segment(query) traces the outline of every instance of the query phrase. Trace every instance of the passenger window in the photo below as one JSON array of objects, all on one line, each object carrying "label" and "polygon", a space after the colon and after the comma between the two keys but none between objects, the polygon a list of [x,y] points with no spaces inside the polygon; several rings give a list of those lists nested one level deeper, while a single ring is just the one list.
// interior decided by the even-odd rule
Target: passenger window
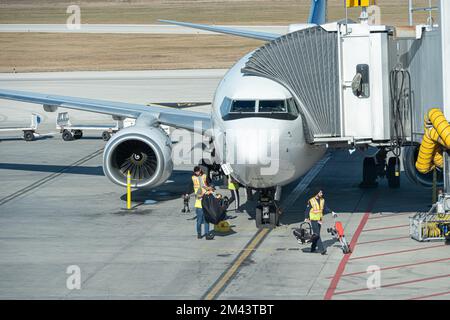
[{"label": "passenger window", "polygon": [[260,100],[259,103],[259,108],[258,112],[263,113],[286,113],[287,111],[286,104],[285,100]]},{"label": "passenger window", "polygon": [[255,111],[255,101],[235,100],[233,103],[231,107],[230,113],[254,113]]}]

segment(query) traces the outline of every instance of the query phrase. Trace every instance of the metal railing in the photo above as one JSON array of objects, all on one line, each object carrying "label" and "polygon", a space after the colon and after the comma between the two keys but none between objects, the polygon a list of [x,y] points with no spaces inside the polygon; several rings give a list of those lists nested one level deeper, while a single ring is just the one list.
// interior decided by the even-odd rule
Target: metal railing
[{"label": "metal railing", "polygon": [[414,7],[414,0],[409,0],[409,25],[412,26],[414,22],[413,20],[413,16],[415,12],[428,12],[428,14],[429,14],[427,23],[430,25],[433,25],[433,21],[432,12],[434,11],[438,11],[440,7],[432,5],[432,0],[428,0],[428,7]]}]

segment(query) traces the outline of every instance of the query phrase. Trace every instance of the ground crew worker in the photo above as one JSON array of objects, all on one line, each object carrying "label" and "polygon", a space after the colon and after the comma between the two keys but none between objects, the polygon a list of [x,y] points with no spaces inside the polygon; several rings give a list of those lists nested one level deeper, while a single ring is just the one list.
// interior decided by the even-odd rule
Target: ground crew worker
[{"label": "ground crew worker", "polygon": [[235,202],[235,211],[236,213],[240,213],[239,207],[240,207],[239,185],[239,183],[230,176],[232,175],[229,175],[228,178],[228,188],[230,191],[231,192],[231,196],[229,200],[228,207],[234,200]]},{"label": "ground crew worker", "polygon": [[326,206],[324,197],[323,196],[323,191],[319,189],[319,192],[313,197],[309,199],[305,212],[305,221],[310,222],[312,227],[313,235],[311,246],[311,252],[316,252],[317,247],[322,255],[326,255],[327,251],[324,247],[320,236],[323,214],[332,213],[335,217],[336,213],[332,211]]},{"label": "ground crew worker", "polygon": [[194,205],[196,212],[197,221],[196,225],[197,231],[197,238],[200,239],[202,238],[202,224],[204,224],[205,238],[207,240],[211,240],[214,238],[210,235],[209,228],[209,223],[205,219],[204,213],[201,202],[203,196],[206,192],[208,188],[207,179],[206,175],[203,172],[200,167],[196,166],[193,171],[192,179],[194,192],[195,196],[195,205]]}]

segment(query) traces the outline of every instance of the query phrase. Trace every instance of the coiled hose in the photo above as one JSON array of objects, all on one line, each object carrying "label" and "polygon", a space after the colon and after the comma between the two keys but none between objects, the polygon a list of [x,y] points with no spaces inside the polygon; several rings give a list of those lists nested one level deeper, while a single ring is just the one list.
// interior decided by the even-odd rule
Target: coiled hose
[{"label": "coiled hose", "polygon": [[421,173],[424,174],[428,173],[436,167],[443,168],[443,163],[442,148],[450,149],[450,125],[440,109],[434,108],[429,110],[427,115],[425,117],[425,121],[424,125],[425,129],[425,133],[421,145],[420,145],[418,157],[415,165],[417,170]]}]

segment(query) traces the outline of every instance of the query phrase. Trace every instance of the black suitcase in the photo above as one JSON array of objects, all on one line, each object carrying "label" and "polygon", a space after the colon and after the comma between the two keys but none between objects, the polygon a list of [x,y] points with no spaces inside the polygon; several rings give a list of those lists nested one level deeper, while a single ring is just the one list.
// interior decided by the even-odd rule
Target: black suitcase
[{"label": "black suitcase", "polygon": [[206,193],[202,198],[202,207],[205,215],[205,219],[208,223],[217,224],[222,221],[226,220],[226,208],[223,204],[221,200],[217,199],[213,194],[206,195]]}]

